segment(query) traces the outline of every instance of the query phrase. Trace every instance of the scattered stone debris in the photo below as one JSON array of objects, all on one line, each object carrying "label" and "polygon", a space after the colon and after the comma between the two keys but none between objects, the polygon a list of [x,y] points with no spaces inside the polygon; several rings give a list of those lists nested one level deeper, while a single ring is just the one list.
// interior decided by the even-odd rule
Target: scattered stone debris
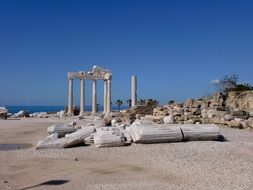
[{"label": "scattered stone debris", "polygon": [[116,123],[121,121],[117,120],[112,126],[104,126],[105,121],[102,122],[103,118],[101,118],[90,116],[84,120],[63,124],[52,125],[47,129],[49,136],[39,141],[35,149],[43,149],[66,148],[72,147],[84,144],[89,145],[94,143],[95,147],[99,148],[102,147],[108,147],[123,146],[131,144],[132,142],[137,143],[156,143],[177,142],[193,140],[219,140],[219,136],[221,136],[219,129],[216,125],[190,124],[158,124],[145,117],[141,119],[136,119],[130,126],[123,123]]},{"label": "scattered stone debris", "polygon": [[5,108],[7,107],[0,107],[0,119],[7,119],[8,109]]}]

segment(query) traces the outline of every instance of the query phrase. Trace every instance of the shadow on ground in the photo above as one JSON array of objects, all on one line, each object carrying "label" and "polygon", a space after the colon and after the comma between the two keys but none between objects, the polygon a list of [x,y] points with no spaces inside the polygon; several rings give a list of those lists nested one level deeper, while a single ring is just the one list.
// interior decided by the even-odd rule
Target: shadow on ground
[{"label": "shadow on ground", "polygon": [[53,186],[58,185],[62,185],[69,182],[69,180],[50,180],[45,182],[44,182],[36,185],[27,187],[26,188],[18,189],[21,190],[25,190],[30,189],[41,186],[51,186],[51,185]]}]

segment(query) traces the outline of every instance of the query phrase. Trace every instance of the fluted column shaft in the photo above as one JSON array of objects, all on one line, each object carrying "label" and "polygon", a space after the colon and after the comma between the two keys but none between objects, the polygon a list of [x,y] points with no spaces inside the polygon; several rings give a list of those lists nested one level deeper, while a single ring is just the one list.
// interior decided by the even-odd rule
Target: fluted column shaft
[{"label": "fluted column shaft", "polygon": [[92,80],[92,112],[93,114],[96,113],[97,109],[96,111],[97,105],[97,81],[96,80]]},{"label": "fluted column shaft", "polygon": [[132,98],[131,103],[132,107],[136,106],[137,102],[137,91],[136,93],[137,87],[137,77],[136,76],[132,76]]},{"label": "fluted column shaft", "polygon": [[69,79],[69,86],[68,101],[68,115],[71,115],[73,112],[73,79]]},{"label": "fluted column shaft", "polygon": [[111,79],[108,79],[107,82],[107,111],[106,109],[107,113],[109,113],[111,112]]},{"label": "fluted column shaft", "polygon": [[84,110],[86,109],[84,109],[85,105],[85,90],[84,92],[85,88],[85,81],[86,80],[82,79],[80,81],[80,115],[84,114]]},{"label": "fluted column shaft", "polygon": [[107,80],[104,80],[104,113],[107,113],[107,84],[108,86]]}]

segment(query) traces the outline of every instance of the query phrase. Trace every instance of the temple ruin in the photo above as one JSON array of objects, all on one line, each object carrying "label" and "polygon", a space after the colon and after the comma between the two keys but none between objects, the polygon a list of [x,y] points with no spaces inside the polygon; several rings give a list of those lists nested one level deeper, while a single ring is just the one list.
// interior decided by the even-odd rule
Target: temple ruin
[{"label": "temple ruin", "polygon": [[80,115],[84,114],[85,110],[85,80],[92,80],[92,112],[94,115],[97,111],[97,80],[103,80],[104,82],[104,113],[110,113],[111,111],[111,87],[112,73],[108,70],[94,65],[92,71],[84,72],[86,71],[73,72],[69,72],[68,75],[69,84],[68,101],[68,115],[73,115],[73,80],[76,79],[80,79]]}]

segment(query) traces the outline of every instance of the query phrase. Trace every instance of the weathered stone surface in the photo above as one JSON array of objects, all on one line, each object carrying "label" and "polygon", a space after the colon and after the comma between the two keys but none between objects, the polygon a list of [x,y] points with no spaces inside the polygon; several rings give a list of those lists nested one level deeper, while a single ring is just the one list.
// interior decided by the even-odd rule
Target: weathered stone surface
[{"label": "weathered stone surface", "polygon": [[120,131],[121,131],[125,130],[126,126],[126,124],[122,123],[120,124],[118,123],[114,126]]},{"label": "weathered stone surface", "polygon": [[49,134],[58,133],[60,137],[62,137],[66,135],[67,134],[68,134],[72,133],[76,131],[75,124],[77,123],[73,122],[70,122],[72,123],[59,124],[55,124],[47,128],[47,131]]},{"label": "weathered stone surface", "polygon": [[60,118],[66,117],[67,115],[67,114],[64,110],[60,110],[62,111],[57,112],[57,116],[58,114]]},{"label": "weathered stone surface", "polygon": [[29,112],[24,110],[23,110],[19,111],[19,112],[14,114],[13,117],[29,117]]},{"label": "weathered stone surface", "polygon": [[206,140],[206,141],[211,140],[218,140],[220,137],[221,136],[220,131],[218,126],[214,125],[180,125],[180,127],[183,133],[184,139],[185,140],[189,141]]},{"label": "weathered stone surface", "polygon": [[229,92],[228,97],[226,101],[226,103],[231,109],[236,110],[243,110],[249,112],[253,112],[253,91],[246,91],[244,92]]},{"label": "weathered stone surface", "polygon": [[65,137],[70,137],[75,138],[77,143],[79,142],[83,142],[85,138],[89,137],[91,134],[95,132],[95,127],[93,126],[87,126],[89,127],[85,127],[78,130],[77,131],[70,134],[66,134]]},{"label": "weathered stone surface", "polygon": [[122,132],[125,138],[125,142],[130,143],[133,141],[133,140],[127,129],[124,129]]},{"label": "weathered stone surface", "polygon": [[156,107],[147,105],[145,106],[136,106],[131,108],[124,113],[124,117],[122,118],[125,123],[130,125],[131,124],[133,123],[136,118],[137,113],[140,117],[142,116],[149,115],[153,115],[153,109]]},{"label": "weathered stone surface", "polygon": [[29,115],[31,117],[46,118],[48,117],[48,116],[47,112],[36,112]]},{"label": "weathered stone surface", "polygon": [[248,119],[250,117],[248,113],[249,112],[247,112],[243,110],[236,110],[232,112],[232,114],[235,118]]},{"label": "weathered stone surface", "polygon": [[106,125],[106,121],[101,117],[83,117],[83,120],[82,120],[78,122],[77,121],[77,125],[81,128],[89,126],[94,126],[96,129],[101,127],[105,127]]},{"label": "weathered stone surface", "polygon": [[150,125],[144,124],[146,125],[140,125],[136,123],[134,123],[129,127],[127,129],[134,142],[143,143],[154,143],[173,142],[178,142],[182,140],[183,139],[182,134],[180,128],[176,126],[156,125]]},{"label": "weathered stone surface", "polygon": [[75,138],[71,137],[62,137],[64,138],[59,138],[55,139],[57,138],[48,139],[46,138],[39,141],[36,147],[36,149],[51,149],[66,148],[71,147],[75,145],[80,143],[80,141]]},{"label": "weathered stone surface", "polygon": [[7,119],[7,117],[8,109],[7,109],[4,107],[0,107],[0,119]]},{"label": "weathered stone surface", "polygon": [[66,134],[65,137],[61,138],[57,138],[61,136],[59,133],[53,133],[46,138],[43,139],[39,141],[36,147],[36,149],[53,149],[62,148],[66,148],[78,145],[78,144],[83,143],[85,138],[89,137],[92,133],[94,133],[95,128],[93,126],[89,126],[91,127],[88,127],[80,129],[77,131],[70,134]]},{"label": "weathered stone surface", "polygon": [[124,146],[125,144],[125,139],[123,133],[119,131],[99,131],[94,134],[94,141],[95,147],[99,148],[100,147],[107,147]]},{"label": "weathered stone surface", "polygon": [[174,123],[174,119],[173,116],[167,116],[163,118],[163,120],[164,124],[173,124]]},{"label": "weathered stone surface", "polygon": [[244,128],[241,122],[234,120],[228,122],[229,127],[233,128],[237,128],[242,129]]},{"label": "weathered stone surface", "polygon": [[230,121],[235,118],[230,114],[225,114],[224,116],[224,120],[226,121]]},{"label": "weathered stone surface", "polygon": [[94,134],[93,132],[90,136],[85,138],[84,141],[85,144],[89,145],[94,143]]},{"label": "weathered stone surface", "polygon": [[249,118],[248,121],[248,127],[253,129],[253,118]]},{"label": "weathered stone surface", "polygon": [[96,129],[97,132],[110,131],[119,131],[119,129],[117,127],[113,126],[107,126],[105,127],[101,127]]}]

